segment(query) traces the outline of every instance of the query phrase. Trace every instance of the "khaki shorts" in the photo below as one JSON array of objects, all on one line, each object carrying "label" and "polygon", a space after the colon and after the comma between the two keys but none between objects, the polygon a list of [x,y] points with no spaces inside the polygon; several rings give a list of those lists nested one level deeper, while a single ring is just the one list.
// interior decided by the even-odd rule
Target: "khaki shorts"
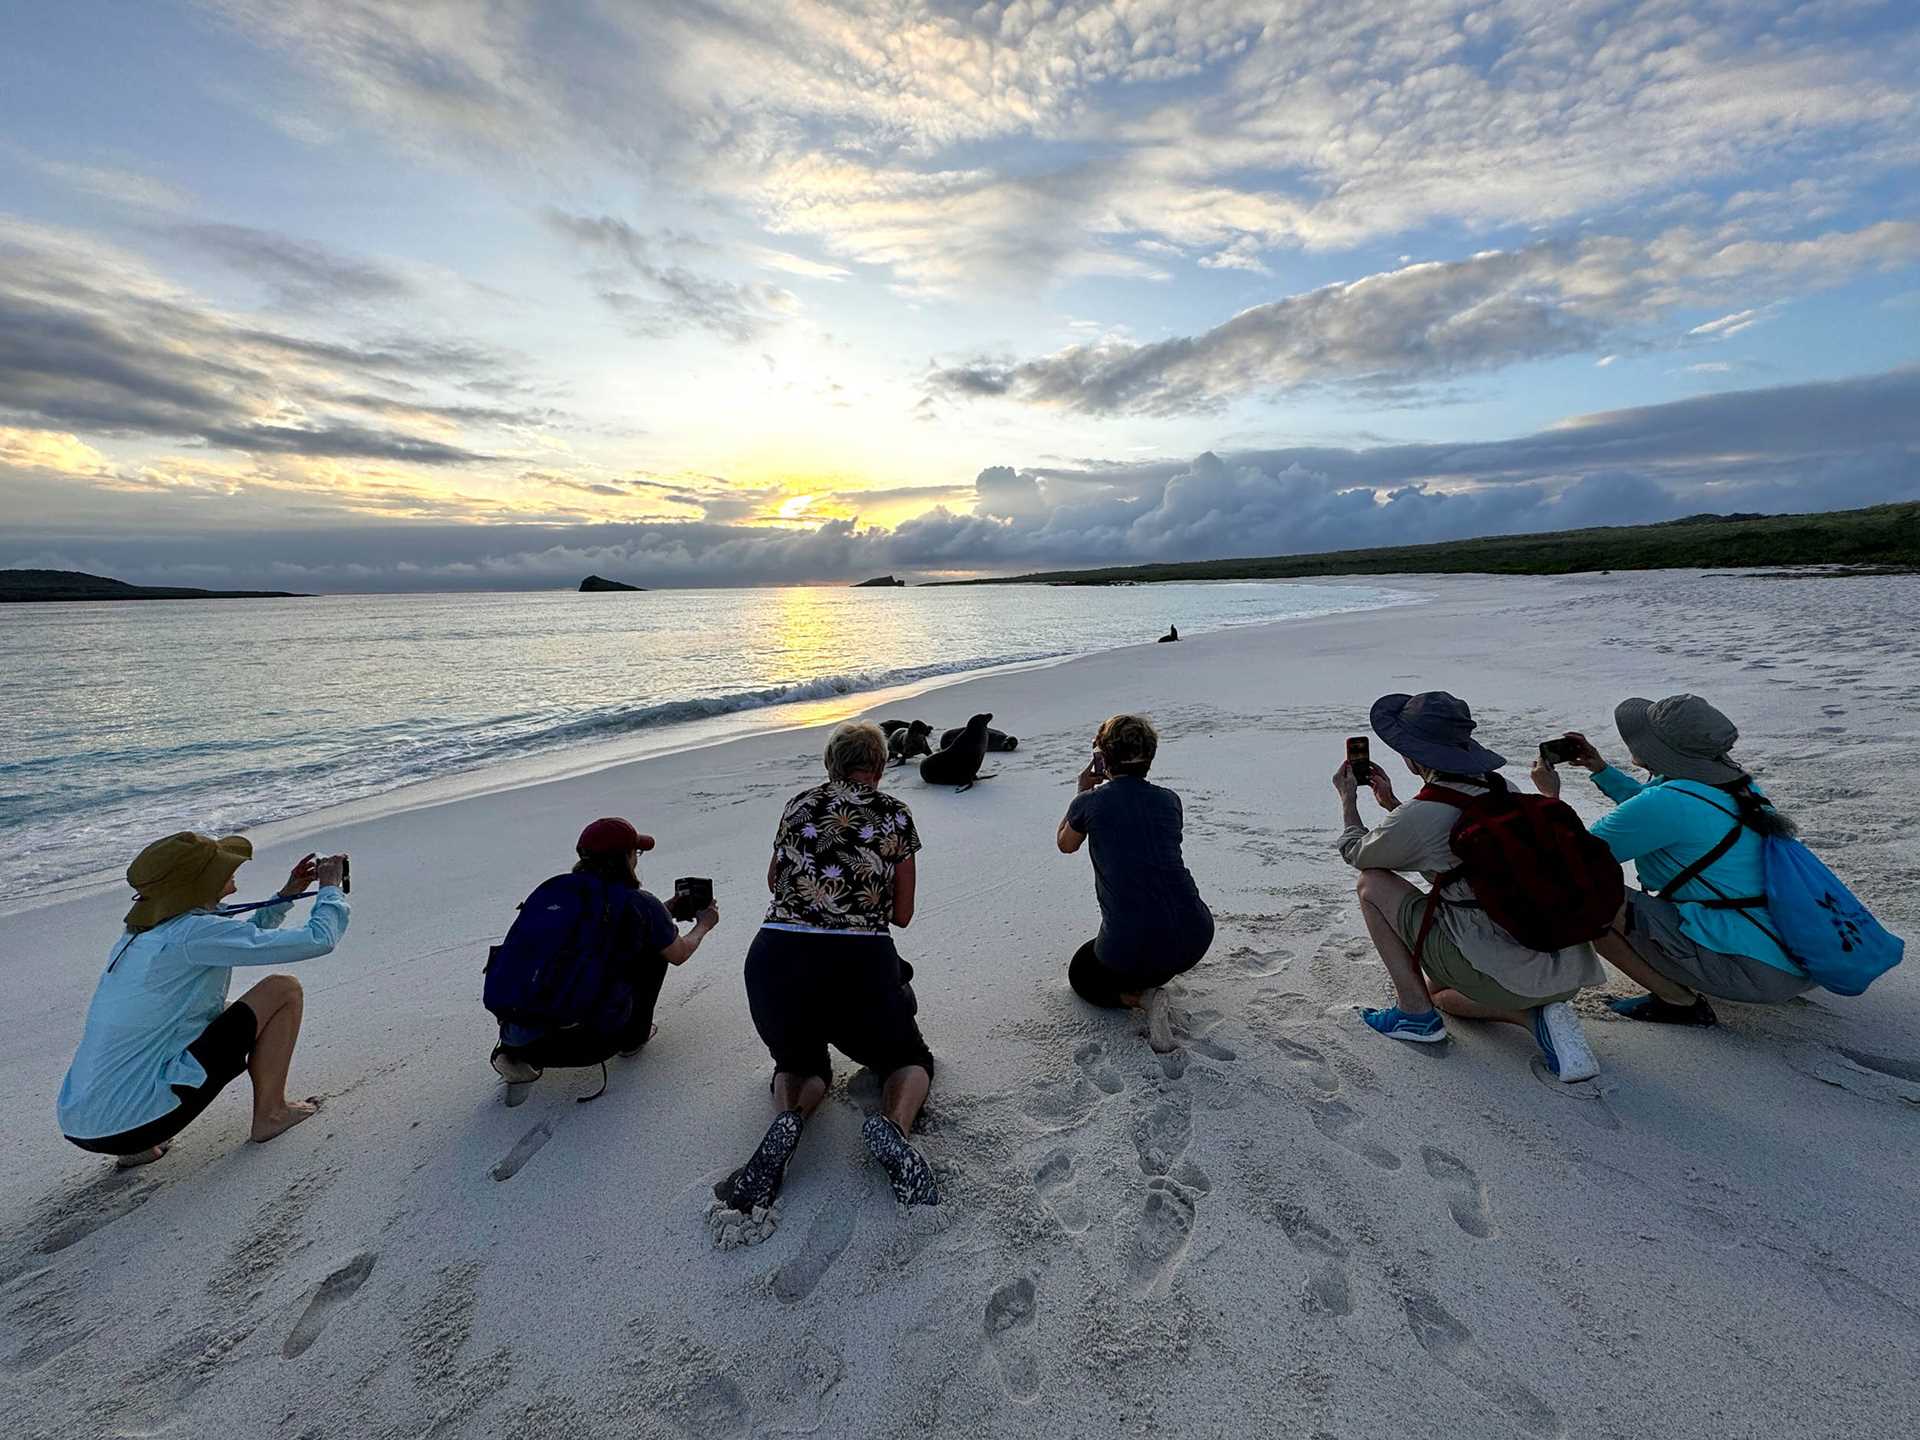
[{"label": "khaki shorts", "polygon": [[[1526,997],[1509,990],[1473,966],[1451,938],[1437,916],[1428,932],[1420,960],[1433,988],[1450,988],[1475,1003],[1498,1009],[1522,1011],[1546,1004],[1572,1000],[1578,989],[1541,997]],[[1395,928],[1411,951],[1415,945],[1427,907],[1427,894],[1416,889],[1403,901],[1394,920]]]},{"label": "khaki shorts", "polygon": [[1813,989],[1814,983],[1809,976],[1786,971],[1754,958],[1711,950],[1684,932],[1679,909],[1673,902],[1632,889],[1627,892],[1627,932],[1629,941],[1649,966],[1670,980],[1710,997],[1751,1004],[1777,1004]]}]

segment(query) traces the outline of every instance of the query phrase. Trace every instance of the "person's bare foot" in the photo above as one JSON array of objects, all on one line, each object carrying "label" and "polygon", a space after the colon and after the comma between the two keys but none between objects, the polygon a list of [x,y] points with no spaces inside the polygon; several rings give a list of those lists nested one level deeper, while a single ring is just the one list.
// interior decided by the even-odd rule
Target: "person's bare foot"
[{"label": "person's bare foot", "polygon": [[116,1168],[124,1170],[134,1168],[155,1162],[164,1156],[170,1148],[171,1142],[166,1142],[133,1154],[116,1158]]},{"label": "person's bare foot", "polygon": [[316,1098],[305,1101],[288,1102],[280,1109],[264,1120],[257,1117],[253,1123],[250,1139],[254,1143],[265,1143],[314,1115],[320,1109],[320,1103]]},{"label": "person's bare foot", "polygon": [[1156,1053],[1167,1054],[1175,1050],[1177,1046],[1172,1034],[1169,997],[1163,987],[1152,987],[1141,995],[1141,1006],[1147,1018],[1149,1045]]}]

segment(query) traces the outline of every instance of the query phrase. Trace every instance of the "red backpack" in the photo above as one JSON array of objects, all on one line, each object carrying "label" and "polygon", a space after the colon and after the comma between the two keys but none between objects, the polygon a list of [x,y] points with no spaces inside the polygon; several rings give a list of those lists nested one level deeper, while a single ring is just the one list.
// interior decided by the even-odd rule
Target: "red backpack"
[{"label": "red backpack", "polygon": [[1498,775],[1488,775],[1489,791],[1475,796],[1437,785],[1424,786],[1415,798],[1452,805],[1462,812],[1451,832],[1450,845],[1460,863],[1435,881],[1414,949],[1416,962],[1441,904],[1440,890],[1463,878],[1488,917],[1520,944],[1535,951],[1550,952],[1589,942],[1608,931],[1624,900],[1623,872],[1606,844],[1587,830],[1575,810],[1558,799],[1512,791]]}]

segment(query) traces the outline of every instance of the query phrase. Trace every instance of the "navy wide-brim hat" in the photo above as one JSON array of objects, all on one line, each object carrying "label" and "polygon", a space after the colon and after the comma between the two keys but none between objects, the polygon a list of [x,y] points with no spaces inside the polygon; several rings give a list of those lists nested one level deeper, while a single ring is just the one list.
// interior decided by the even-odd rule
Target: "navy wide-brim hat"
[{"label": "navy wide-brim hat", "polygon": [[1491,773],[1506,765],[1506,759],[1470,738],[1475,726],[1468,704],[1447,692],[1426,692],[1418,695],[1392,694],[1381,697],[1371,708],[1370,723],[1377,736],[1396,752],[1424,766],[1451,773],[1471,775]]}]

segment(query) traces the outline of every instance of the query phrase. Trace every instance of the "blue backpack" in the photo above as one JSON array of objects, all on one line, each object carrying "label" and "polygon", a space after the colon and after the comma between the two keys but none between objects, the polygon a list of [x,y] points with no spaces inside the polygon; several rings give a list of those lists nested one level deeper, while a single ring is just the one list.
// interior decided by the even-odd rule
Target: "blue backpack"
[{"label": "blue backpack", "polygon": [[[1665,899],[1689,880],[1698,879],[1716,892],[1717,899],[1698,902],[1713,908],[1732,909],[1775,941],[1793,962],[1818,985],[1839,995],[1857,995],[1903,959],[1904,941],[1884,929],[1857,898],[1804,843],[1788,835],[1763,835],[1764,897],[1725,897],[1701,874],[1730,849],[1747,823],[1745,818],[1692,791],[1682,791],[1735,817],[1734,827],[1722,841],[1661,889]],[[1754,917],[1754,909],[1764,910],[1766,922]]]},{"label": "blue backpack", "polygon": [[619,982],[614,966],[626,893],[595,876],[569,873],[545,881],[519,906],[519,913],[502,942],[489,950],[482,998],[487,1009],[502,1020],[541,1029],[583,1024],[605,1033],[618,1029],[631,1016],[632,988]]}]

